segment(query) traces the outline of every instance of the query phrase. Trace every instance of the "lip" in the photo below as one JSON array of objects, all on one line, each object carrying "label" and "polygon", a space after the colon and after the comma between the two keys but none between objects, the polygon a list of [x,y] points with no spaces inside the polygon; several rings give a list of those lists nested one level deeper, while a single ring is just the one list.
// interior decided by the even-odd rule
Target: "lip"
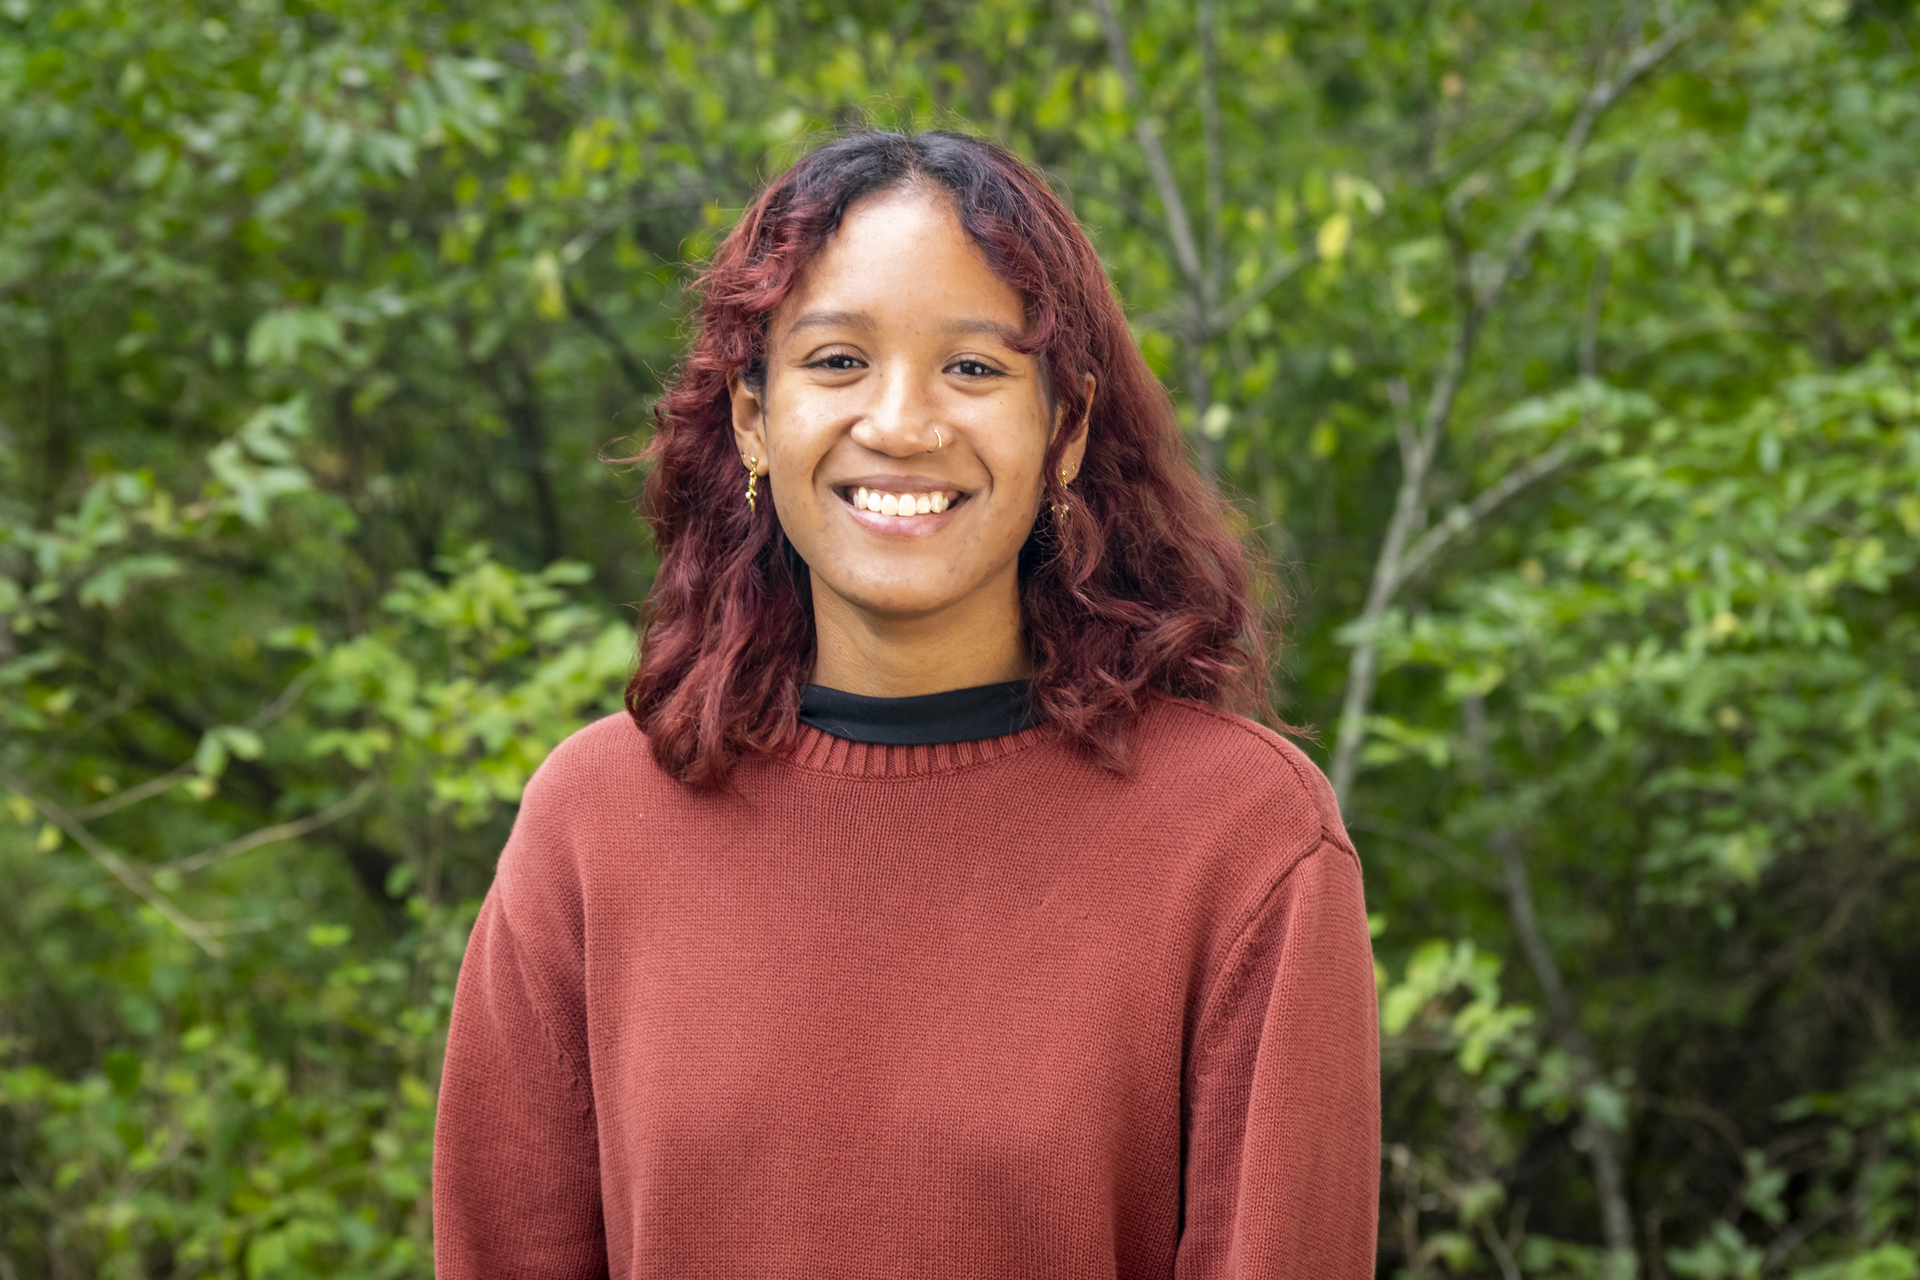
[{"label": "lip", "polygon": [[[971,490],[933,477],[877,474],[858,477],[835,483],[829,487],[848,516],[870,531],[890,537],[925,537],[943,530],[974,495]],[[952,492],[958,495],[945,512],[911,516],[890,516],[853,507],[850,494],[862,487],[887,493],[922,493],[938,490]]]},{"label": "lip", "polygon": [[870,474],[834,481],[830,487],[840,493],[849,494],[862,487],[887,493],[916,493],[940,490],[956,492],[964,498],[972,493],[969,489],[956,483],[936,477],[898,474]]}]

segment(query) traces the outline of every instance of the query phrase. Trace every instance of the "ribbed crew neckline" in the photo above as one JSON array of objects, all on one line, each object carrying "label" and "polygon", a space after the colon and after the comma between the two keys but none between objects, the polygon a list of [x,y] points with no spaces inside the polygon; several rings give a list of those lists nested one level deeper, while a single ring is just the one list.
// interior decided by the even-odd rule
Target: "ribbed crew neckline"
[{"label": "ribbed crew neckline", "polygon": [[787,765],[812,772],[859,778],[883,778],[904,779],[952,772],[1000,760],[1052,740],[1054,736],[1044,724],[997,737],[969,741],[933,744],[893,745],[850,741],[803,724],[782,757]]},{"label": "ribbed crew neckline", "polygon": [[[1004,758],[1054,738],[1044,725],[1035,725],[1026,703],[1024,681],[901,699],[870,698],[812,685],[804,688],[799,733],[783,755],[789,765],[812,772],[859,778],[910,778],[948,773]],[[916,736],[946,740],[895,742],[865,740],[885,735],[888,723],[920,728]],[[843,717],[836,733],[820,726],[834,711]]]}]

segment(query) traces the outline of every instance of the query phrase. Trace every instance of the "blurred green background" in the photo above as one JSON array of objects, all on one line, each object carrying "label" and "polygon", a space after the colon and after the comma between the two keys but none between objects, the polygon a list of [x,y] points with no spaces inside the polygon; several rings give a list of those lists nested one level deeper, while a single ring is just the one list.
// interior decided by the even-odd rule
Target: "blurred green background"
[{"label": "blurred green background", "polygon": [[758,183],[831,131],[864,121],[990,132],[1048,169],[1089,229],[1192,438],[1292,608],[1274,712],[1317,729],[1367,864],[1386,1030],[1381,1275],[1910,1280],[1920,1273],[1920,571],[1920,101],[1914,0],[1481,0],[1087,0],[888,3],[469,0],[0,0],[0,1278],[428,1275],[430,1140],[440,1042],[463,941],[527,775],[559,737],[617,706],[654,560],[629,504],[639,480],[598,460],[638,434],[687,334],[686,282]]}]

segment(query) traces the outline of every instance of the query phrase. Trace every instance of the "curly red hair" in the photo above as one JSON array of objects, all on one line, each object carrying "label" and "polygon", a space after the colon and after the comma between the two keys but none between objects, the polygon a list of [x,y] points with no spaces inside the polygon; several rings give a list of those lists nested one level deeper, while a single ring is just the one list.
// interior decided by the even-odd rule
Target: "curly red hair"
[{"label": "curly red hair", "polygon": [[[1041,718],[1108,768],[1125,771],[1129,731],[1154,693],[1239,709],[1256,707],[1264,688],[1265,650],[1245,551],[1228,530],[1223,505],[1187,463],[1171,402],[1138,352],[1097,254],[1072,214],[1036,171],[992,142],[956,133],[867,131],[830,142],[772,181],[747,209],[697,282],[701,322],[690,352],[656,409],[654,438],[637,460],[649,466],[641,503],[661,559],[644,615],[640,664],[625,699],[661,767],[690,786],[720,787],[742,754],[780,751],[797,735],[800,693],[814,662],[815,641],[808,570],[783,535],[773,502],[715,501],[744,484],[731,427],[729,377],[763,378],[766,321],[857,200],[915,184],[946,195],[994,270],[1026,301],[1031,323],[1021,349],[1038,357],[1064,422],[1086,421],[1090,440],[1071,494],[1056,479],[1069,432],[1058,432],[1046,458],[1047,498],[1020,558],[1022,619],[1033,664],[1030,695]],[[1043,513],[1054,502],[1070,504],[1064,522]],[[1093,402],[1084,393],[1083,371],[1096,373]]]}]

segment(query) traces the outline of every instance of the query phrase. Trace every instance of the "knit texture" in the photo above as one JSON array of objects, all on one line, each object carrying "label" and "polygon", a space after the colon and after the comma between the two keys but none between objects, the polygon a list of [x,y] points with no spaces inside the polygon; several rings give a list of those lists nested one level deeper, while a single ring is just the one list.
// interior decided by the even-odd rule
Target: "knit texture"
[{"label": "knit texture", "polygon": [[1309,1277],[1342,1280],[1373,1276],[1379,1160],[1378,1045],[1374,980],[1358,864],[1323,776],[1296,748],[1247,720],[1162,699],[1139,727],[1131,776],[1105,773],[1042,727],[987,741],[931,746],[863,746],[807,729],[787,756],[744,760],[728,794],[694,794],[660,773],[631,718],[610,716],[562,743],[531,782],[458,979],[440,1102],[433,1182],[439,1277],[592,1277]]}]

